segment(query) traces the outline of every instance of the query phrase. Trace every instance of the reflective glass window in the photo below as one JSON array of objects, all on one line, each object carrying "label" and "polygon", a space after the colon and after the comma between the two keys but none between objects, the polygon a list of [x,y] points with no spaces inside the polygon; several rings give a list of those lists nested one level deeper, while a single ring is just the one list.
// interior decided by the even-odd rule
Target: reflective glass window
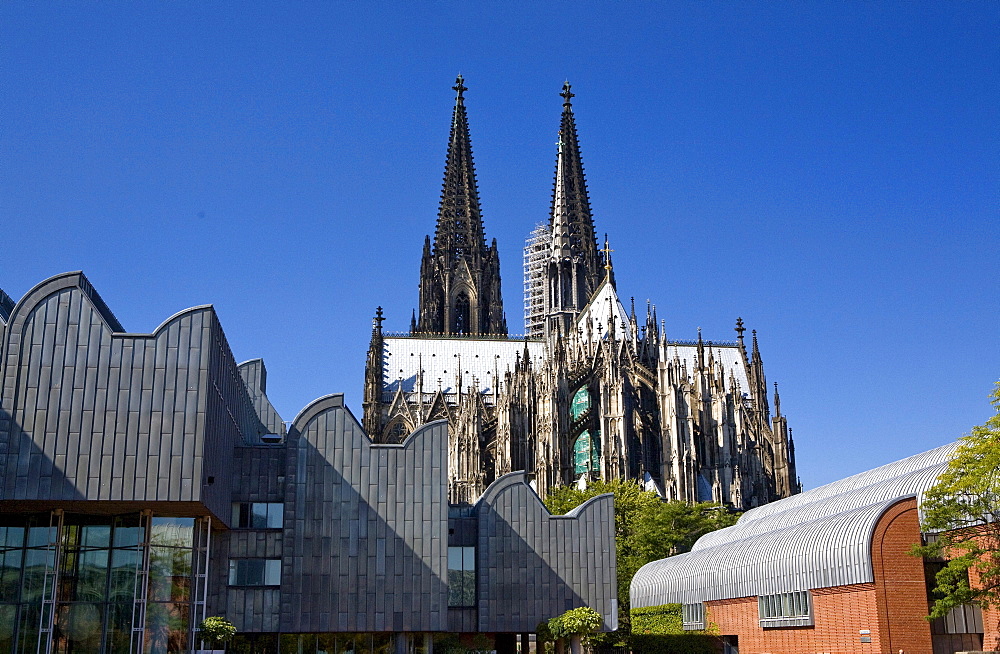
[{"label": "reflective glass window", "polygon": [[193,546],[194,518],[175,518],[153,517],[152,521],[151,534],[151,544],[156,545],[190,548]]},{"label": "reflective glass window", "polygon": [[281,566],[281,559],[246,558],[248,559],[231,559],[229,570],[229,584],[236,586],[280,586]]},{"label": "reflective glass window", "polygon": [[448,556],[449,606],[463,607],[470,606],[475,606],[476,590],[475,547],[448,547]]},{"label": "reflective glass window", "polygon": [[243,502],[233,504],[233,528],[248,529],[280,529],[283,525],[283,503],[253,503]]}]

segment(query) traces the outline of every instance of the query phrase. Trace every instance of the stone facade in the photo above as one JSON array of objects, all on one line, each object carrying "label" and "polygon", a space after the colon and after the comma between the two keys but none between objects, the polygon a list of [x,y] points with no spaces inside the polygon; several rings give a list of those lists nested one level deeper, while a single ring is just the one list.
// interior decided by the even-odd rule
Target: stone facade
[{"label": "stone facade", "polygon": [[363,420],[367,431],[381,442],[394,443],[428,420],[443,419],[449,422],[449,496],[453,502],[474,501],[493,480],[519,469],[534,474],[534,485],[543,496],[553,486],[603,479],[633,478],[667,499],[720,502],[743,510],[799,492],[791,432],[781,411],[775,384],[772,410],[756,333],[747,347],[742,320],[737,321],[734,341],[670,340],[651,305],[641,318],[620,302],[609,247],[599,248],[588,195],[568,83],[564,86],[551,214],[548,225],[536,229],[526,251],[526,320],[530,334],[520,339],[508,336],[499,293],[499,271],[495,245],[487,248],[475,181],[462,82],[459,78],[434,249],[427,237],[420,275],[420,301],[408,334],[385,334],[381,307],[374,322],[366,369]]}]

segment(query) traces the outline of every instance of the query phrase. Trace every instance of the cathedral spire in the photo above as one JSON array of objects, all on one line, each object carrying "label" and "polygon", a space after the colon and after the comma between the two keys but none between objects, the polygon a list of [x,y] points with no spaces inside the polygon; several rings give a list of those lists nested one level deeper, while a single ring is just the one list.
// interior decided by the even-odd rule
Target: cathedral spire
[{"label": "cathedral spire", "polygon": [[563,108],[559,132],[556,167],[550,223],[553,235],[553,253],[557,256],[569,256],[581,263],[582,279],[578,280],[582,301],[577,308],[584,306],[603,278],[602,263],[593,222],[571,100],[575,96],[568,81],[562,88]]},{"label": "cathedral spire", "polygon": [[470,134],[463,93],[467,90],[462,75],[458,75],[455,86],[451,87],[456,91],[442,192],[434,241],[435,254],[444,255],[454,262],[462,258],[472,261],[485,255],[486,243],[473,160]]},{"label": "cathedral spire", "polygon": [[415,332],[462,335],[507,333],[500,291],[499,258],[495,243],[487,245],[480,207],[464,93],[468,90],[460,74],[453,89],[456,95],[452,118],[442,191],[433,245],[429,237],[425,240],[420,277],[420,299]]}]

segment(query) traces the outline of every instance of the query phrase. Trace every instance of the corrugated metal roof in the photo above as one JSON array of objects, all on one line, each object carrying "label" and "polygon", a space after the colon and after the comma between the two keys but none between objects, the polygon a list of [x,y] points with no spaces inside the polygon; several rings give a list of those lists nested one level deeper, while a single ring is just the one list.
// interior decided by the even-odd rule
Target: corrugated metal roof
[{"label": "corrugated metal roof", "polygon": [[632,605],[636,607],[653,606],[673,602],[692,603],[710,600],[789,592],[873,581],[870,545],[873,531],[879,518],[888,507],[901,499],[920,496],[944,469],[957,444],[945,446],[749,511],[732,527],[708,534],[700,539],[690,553],[656,561],[642,567],[633,578],[631,590]]},{"label": "corrugated metal roof", "polygon": [[904,476],[911,472],[949,461],[958,444],[951,443],[946,445],[869,470],[748,511],[740,519],[740,523],[763,519],[805,504],[820,501],[828,497],[868,487],[888,479]]},{"label": "corrugated metal roof", "polygon": [[544,359],[544,343],[539,341],[502,340],[496,339],[385,337],[383,349],[384,353],[383,381],[385,392],[394,394],[401,385],[405,393],[416,392],[418,370],[423,369],[423,393],[434,393],[440,388],[446,394],[458,393],[459,370],[464,389],[476,387],[483,393],[492,392],[495,386],[494,377],[504,375],[508,368],[513,368],[517,356],[523,356],[526,347],[533,362]]}]

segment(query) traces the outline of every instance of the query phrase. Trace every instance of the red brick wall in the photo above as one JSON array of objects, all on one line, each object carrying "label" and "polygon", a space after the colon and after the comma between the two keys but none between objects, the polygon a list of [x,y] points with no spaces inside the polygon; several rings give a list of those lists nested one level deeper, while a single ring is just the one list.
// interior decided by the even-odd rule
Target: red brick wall
[{"label": "red brick wall", "polygon": [[[899,654],[932,654],[930,627],[925,618],[928,612],[923,560],[908,554],[911,545],[919,541],[919,524],[915,499],[902,500],[890,507],[876,525],[871,546],[875,583],[812,590],[814,617],[814,627],[762,629],[758,623],[757,597],[708,602],[708,620],[718,626],[720,635],[737,635],[740,654]],[[871,643],[861,643],[862,630],[870,630]],[[998,612],[991,616],[995,626],[1000,616]]]},{"label": "red brick wall", "polygon": [[[758,623],[757,597],[753,597],[709,602],[707,619],[717,625],[721,635],[737,635],[740,654],[881,654],[875,588],[873,583],[812,590],[815,627],[762,629]],[[871,643],[861,643],[861,630],[870,630]]]},{"label": "red brick wall", "polygon": [[892,505],[877,523],[871,545],[882,650],[882,654],[932,654],[932,643],[929,623],[925,618],[929,611],[923,559],[907,554],[914,543],[920,543],[920,531],[916,500],[911,498]]},{"label": "red brick wall", "polygon": [[[984,634],[983,639],[983,649],[989,651],[1000,651],[1000,608],[982,609]],[[970,578],[970,582],[974,588],[980,584],[975,568],[971,568],[969,572]]]}]

